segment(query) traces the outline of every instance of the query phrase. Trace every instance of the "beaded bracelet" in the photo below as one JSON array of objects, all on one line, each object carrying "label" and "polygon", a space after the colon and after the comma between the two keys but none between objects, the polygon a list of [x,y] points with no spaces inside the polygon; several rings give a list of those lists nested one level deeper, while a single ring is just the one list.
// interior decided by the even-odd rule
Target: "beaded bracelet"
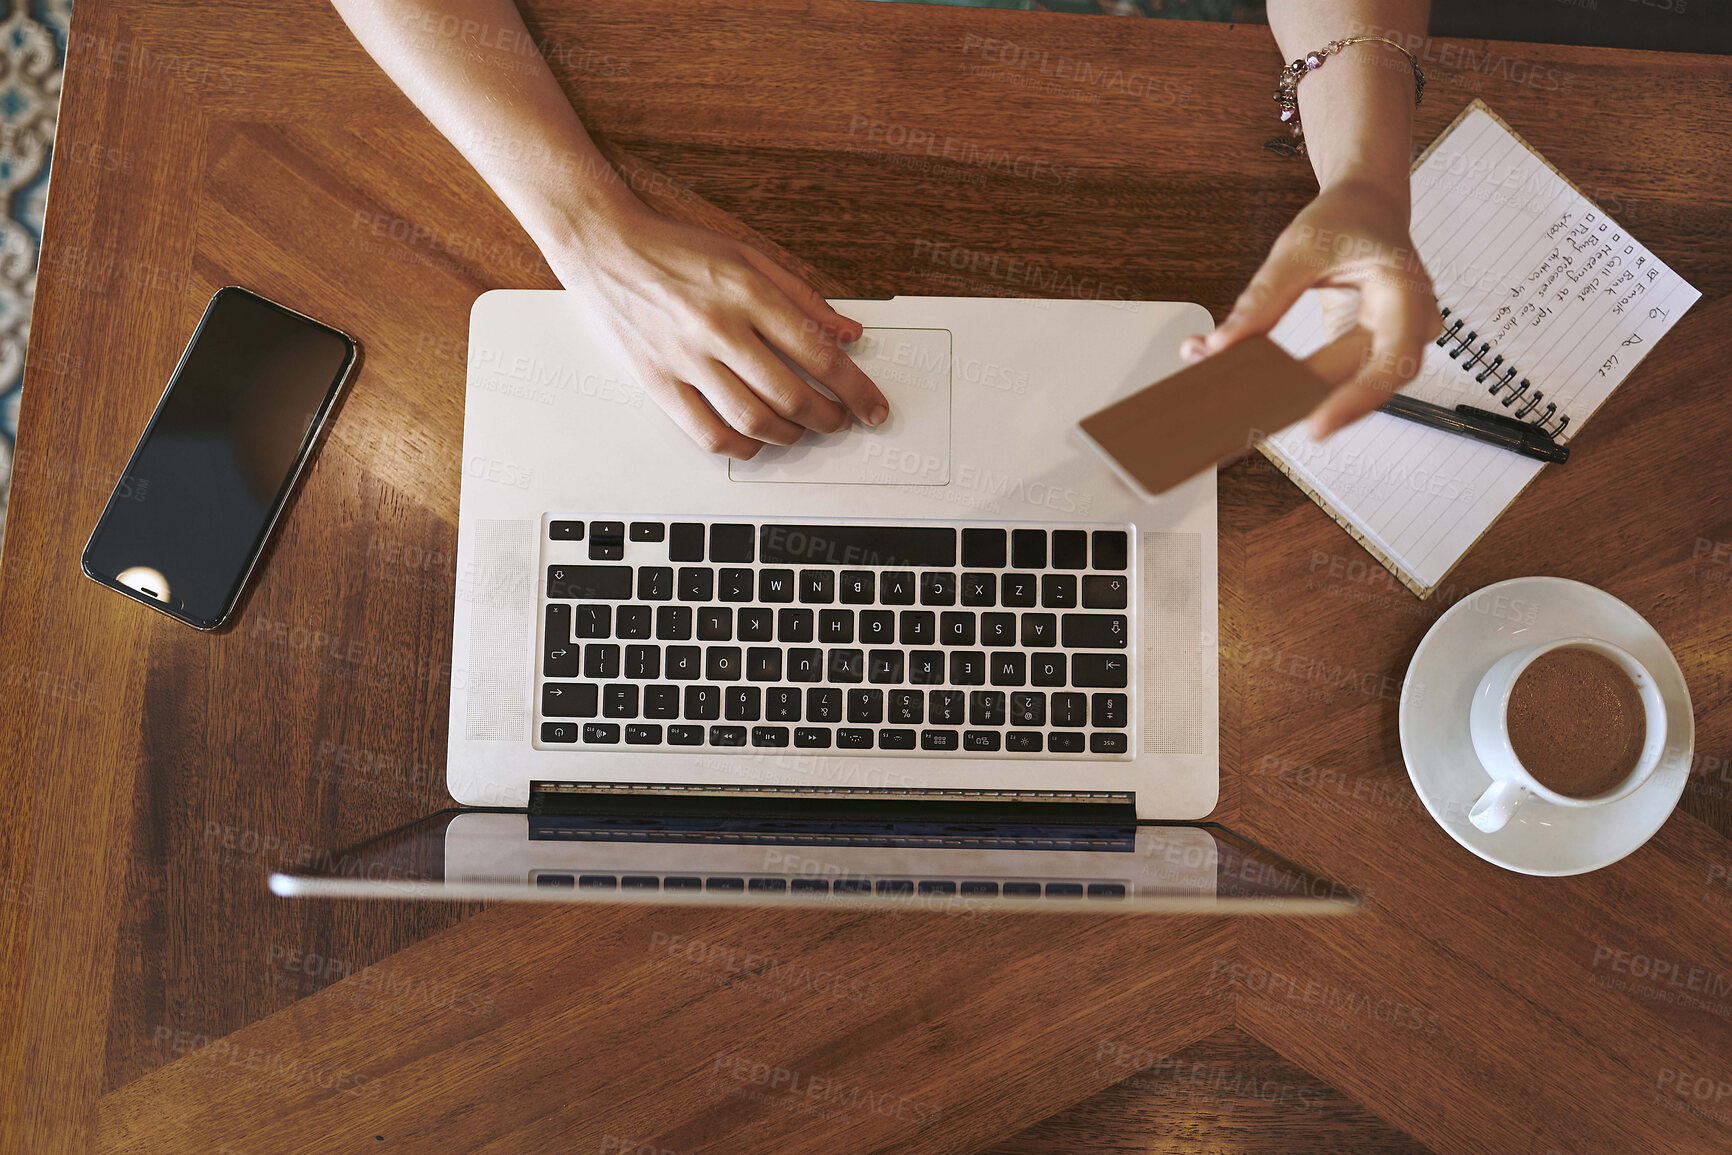
[{"label": "beaded bracelet", "polygon": [[1306,155],[1307,151],[1298,107],[1296,91],[1299,81],[1310,72],[1320,68],[1329,57],[1349,45],[1364,42],[1379,42],[1390,45],[1406,56],[1412,67],[1415,81],[1415,106],[1420,105],[1425,85],[1425,75],[1417,61],[1409,51],[1394,40],[1373,36],[1358,36],[1335,40],[1284,67],[1279,76],[1279,87],[1274,95],[1280,120],[1289,126],[1290,137],[1275,137],[1265,143],[1265,147],[1283,155]]}]

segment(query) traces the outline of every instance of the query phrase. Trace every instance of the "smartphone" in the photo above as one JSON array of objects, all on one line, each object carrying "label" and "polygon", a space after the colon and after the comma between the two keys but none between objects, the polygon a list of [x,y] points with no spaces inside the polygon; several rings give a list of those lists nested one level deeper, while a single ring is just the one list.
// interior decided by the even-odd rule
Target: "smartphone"
[{"label": "smartphone", "polygon": [[89,578],[199,629],[214,630],[228,619],[356,363],[358,349],[349,335],[240,287],[228,286],[214,293],[84,550],[81,569]]}]

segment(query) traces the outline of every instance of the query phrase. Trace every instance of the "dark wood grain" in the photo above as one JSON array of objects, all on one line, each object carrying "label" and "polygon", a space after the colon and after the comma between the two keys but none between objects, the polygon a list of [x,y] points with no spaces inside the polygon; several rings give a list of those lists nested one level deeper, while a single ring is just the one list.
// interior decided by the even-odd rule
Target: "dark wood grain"
[{"label": "dark wood grain", "polygon": [[[48,216],[0,584],[0,741],[9,775],[0,824],[1,1149],[39,1151],[619,1150],[627,1139],[661,1151],[1206,1149],[1485,1152],[1717,1151],[1732,1145],[1732,1013],[1724,993],[1695,1005],[1627,981],[1601,954],[1624,950],[1732,984],[1732,572],[1714,546],[1732,541],[1732,422],[1718,372],[1732,354],[1732,143],[1724,131],[1732,69],[1724,58],[1431,40],[1420,144],[1477,94],[1705,295],[1579,437],[1575,461],[1538,479],[1427,604],[1411,598],[1282,477],[1251,459],[1221,474],[1222,820],[1371,895],[1370,909],[1345,922],[841,917],[778,912],[544,910],[278,902],[262,886],[272,864],[336,849],[441,804],[467,311],[486,288],[555,286],[545,263],[489,191],[377,71],[324,4],[79,0],[59,133],[121,150],[125,170],[57,165]],[[1313,184],[1306,169],[1261,150],[1277,53],[1266,29],[804,0],[694,4],[529,4],[564,85],[621,170],[657,209],[764,244],[831,294],[1093,295],[1197,300],[1220,317]],[[1467,855],[1429,821],[1406,782],[1391,695],[1420,636],[1452,600],[1484,583],[1533,572],[1575,577],[1610,590],[1651,620],[1675,650],[1694,694],[1698,756],[1680,809],[1648,846],[1612,868],[1571,880],[1518,878]],[[205,299],[237,282],[350,329],[366,348],[364,365],[231,629],[200,636],[82,580],[77,554]],[[1143,1052],[1316,1096],[1299,1107],[1241,1094],[1151,1101]],[[762,955],[846,982],[774,988],[668,951],[675,940]],[[1064,77],[981,57],[985,36],[1074,62]],[[769,1093],[752,1080],[761,1068],[810,1091]],[[1279,671],[1250,657],[1264,647],[1304,659]],[[1710,1099],[1677,1094],[1679,1075],[1709,1080]],[[82,353],[82,373],[56,373],[63,350]],[[1356,671],[1352,685],[1294,670]]]}]

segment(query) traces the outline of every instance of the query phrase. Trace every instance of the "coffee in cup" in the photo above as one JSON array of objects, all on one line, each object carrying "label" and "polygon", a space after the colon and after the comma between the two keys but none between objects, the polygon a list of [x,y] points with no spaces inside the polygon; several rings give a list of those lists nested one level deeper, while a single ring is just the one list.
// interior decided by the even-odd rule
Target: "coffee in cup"
[{"label": "coffee in cup", "polygon": [[1589,798],[1612,790],[1627,778],[1639,763],[1646,737],[1646,719],[1639,688],[1617,663],[1598,651],[1577,645],[1554,648],[1533,659],[1518,677],[1509,696],[1507,726],[1511,747],[1523,767],[1544,787],[1575,798]]}]

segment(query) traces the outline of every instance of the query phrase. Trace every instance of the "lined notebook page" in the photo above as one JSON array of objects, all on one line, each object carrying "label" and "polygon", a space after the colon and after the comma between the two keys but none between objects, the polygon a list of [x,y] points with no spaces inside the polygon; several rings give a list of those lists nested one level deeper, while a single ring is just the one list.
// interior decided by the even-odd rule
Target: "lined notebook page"
[{"label": "lined notebook page", "polygon": [[[1412,237],[1451,321],[1462,319],[1461,337],[1476,334],[1466,353],[1455,343],[1428,346],[1421,372],[1402,392],[1443,406],[1465,405],[1517,415],[1537,392],[1544,397],[1525,414],[1531,419],[1556,406],[1550,428],[1567,415],[1559,440],[1566,443],[1700,294],[1564,180],[1477,100],[1439,140],[1412,173]],[[1320,444],[1295,425],[1269,439],[1268,448],[1328,511],[1360,532],[1408,584],[1428,593],[1543,467],[1543,462],[1377,412]],[[1330,337],[1317,294],[1308,292],[1270,334],[1297,357],[1312,352]],[[1513,365],[1517,376],[1499,395],[1489,392]],[[1499,404],[1526,378],[1530,385],[1508,408]],[[1495,372],[1482,383],[1475,378],[1500,356]],[[1483,345],[1490,346],[1479,361],[1463,369]]]}]

